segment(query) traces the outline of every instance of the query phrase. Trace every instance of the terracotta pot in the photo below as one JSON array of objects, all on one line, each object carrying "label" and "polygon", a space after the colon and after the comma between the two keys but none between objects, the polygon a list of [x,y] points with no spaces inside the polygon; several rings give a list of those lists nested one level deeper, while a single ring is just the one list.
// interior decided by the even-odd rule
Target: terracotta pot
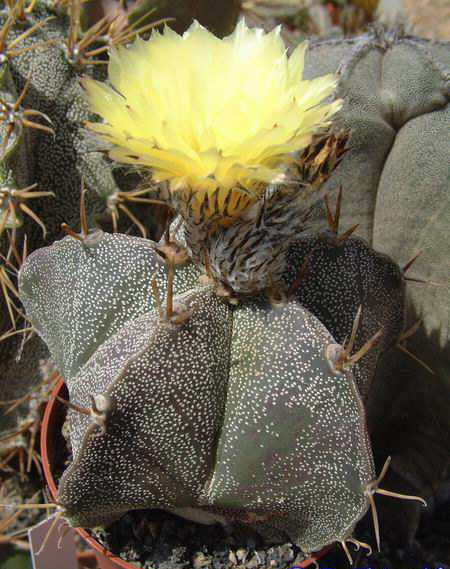
[{"label": "terracotta pot", "polygon": [[[64,399],[68,399],[68,390],[62,378],[57,384],[50,398],[46,407],[42,423],[41,432],[41,453],[45,478],[52,496],[54,500],[57,500],[57,487],[52,472],[57,462],[60,449],[65,447],[65,441],[61,433],[61,430],[66,413],[66,407],[56,399],[58,396]],[[75,528],[78,533],[93,549],[96,556],[98,565],[100,569],[136,569],[136,565],[124,561],[111,553],[107,550],[94,539],[84,530],[80,528]],[[294,566],[296,568],[305,568],[315,564],[317,560],[327,553],[330,547],[326,547],[308,559]]]},{"label": "terracotta pot", "polygon": [[[52,496],[54,500],[57,500],[57,487],[52,472],[54,467],[57,462],[60,449],[65,447],[65,441],[61,433],[61,430],[66,413],[66,407],[55,398],[58,396],[64,399],[68,399],[68,390],[62,378],[57,384],[50,398],[45,410],[41,428],[41,454],[45,478]],[[103,547],[84,530],[80,528],[75,528],[78,533],[94,550],[98,565],[100,569],[116,569],[120,568],[129,569],[136,569],[135,565],[125,562],[112,554]]]}]

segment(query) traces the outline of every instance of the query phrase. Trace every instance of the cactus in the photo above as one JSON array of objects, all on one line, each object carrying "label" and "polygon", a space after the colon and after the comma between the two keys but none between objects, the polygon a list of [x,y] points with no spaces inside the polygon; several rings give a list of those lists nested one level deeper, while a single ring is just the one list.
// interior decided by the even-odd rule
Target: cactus
[{"label": "cactus", "polygon": [[[104,153],[111,148],[85,129],[84,120],[103,134],[108,129],[91,110],[78,80],[82,73],[92,103],[92,79],[105,80],[104,66],[91,64],[94,56],[106,62],[106,44],[128,42],[136,30],[102,22],[80,32],[78,2],[66,8],[37,0],[28,8],[22,0],[0,11],[1,35],[2,162],[1,247],[5,260],[3,271],[3,331],[14,328],[3,344],[4,379],[36,375],[39,359],[49,353],[70,389],[69,418],[74,460],[61,478],[58,501],[71,525],[89,527],[109,524],[131,509],[158,508],[204,523],[248,524],[268,540],[280,531],[307,554],[334,541],[352,542],[356,524],[371,508],[378,544],[380,539],[374,499],[386,471],[377,479],[369,436],[374,444],[377,465],[390,453],[394,456],[384,486],[395,487],[394,475],[408,482],[406,498],[428,493],[429,488],[416,478],[418,448],[414,436],[389,448],[376,418],[393,385],[400,392],[397,376],[413,332],[404,317],[407,302],[424,318],[416,358],[432,363],[442,379],[448,371],[446,330],[431,338],[449,304],[445,288],[408,284],[416,277],[408,263],[424,242],[427,248],[414,266],[418,277],[443,284],[447,275],[439,236],[444,228],[445,169],[448,141],[444,138],[449,90],[447,45],[375,30],[361,39],[314,42],[306,58],[306,79],[340,71],[337,95],[344,101],[331,131],[323,129],[307,140],[273,182],[248,185],[244,175],[232,189],[210,191],[215,176],[204,176],[203,197],[162,177],[148,189],[140,185],[146,174],[134,152],[114,149],[110,155],[134,166],[114,166]],[[11,363],[21,340],[19,296],[31,328],[39,334],[24,344],[21,362]],[[329,196],[320,214],[322,197],[342,184],[333,215]],[[414,362],[414,383],[430,381],[427,370]],[[166,206],[179,216],[160,242],[160,230],[170,220]],[[336,100],[322,116],[331,116],[342,104]],[[434,393],[444,393],[443,379],[438,380]],[[383,74],[380,84],[373,80],[374,69]],[[276,154],[266,168],[278,167]],[[435,152],[424,151],[428,138]],[[406,202],[411,210],[399,213]],[[406,502],[413,509],[419,500]]]},{"label": "cactus", "polygon": [[[107,398],[111,405],[99,421],[84,413],[71,412],[71,442],[75,459],[60,482],[59,500],[72,524],[90,527],[108,523],[132,508],[154,507],[180,512],[192,507],[221,516],[256,512],[283,530],[308,553],[332,541],[350,538],[354,525],[369,506],[364,488],[375,478],[362,406],[351,372],[334,370],[327,357],[327,347],[337,344],[321,322],[294,300],[275,308],[266,300],[250,300],[235,307],[217,297],[208,285],[179,294],[187,285],[185,278],[175,277],[174,304],[190,314],[182,324],[158,316],[147,285],[165,266],[143,239],[104,234],[84,246],[70,236],[31,255],[21,272],[21,296],[33,323],[49,347],[69,386],[71,403],[88,410],[91,398]],[[76,306],[78,329],[67,325]],[[108,460],[111,469],[99,468]],[[64,286],[75,279],[76,287]],[[106,488],[108,497],[97,489]],[[105,436],[96,436],[101,427]],[[103,285],[111,292],[105,296]]]},{"label": "cactus", "polygon": [[[171,261],[164,264],[160,245],[139,238],[107,234],[97,230],[79,240],[70,236],[31,255],[20,272],[21,298],[33,325],[49,347],[58,368],[62,371],[70,392],[71,447],[75,457],[60,482],[58,501],[70,523],[87,527],[109,524],[131,509],[158,508],[205,523],[245,521],[262,533],[280,529],[307,554],[333,541],[353,541],[354,526],[372,504],[372,492],[378,491],[362,401],[352,373],[351,345],[344,349],[331,335],[323,324],[294,297],[273,303],[265,297],[241,298],[237,306],[219,298],[210,284],[195,286],[200,271],[192,262],[176,269]],[[366,295],[382,291],[401,303],[404,282],[396,265],[354,238],[346,238],[343,257],[350,250],[381,266],[378,279],[368,279]],[[364,366],[362,359],[359,376],[365,379],[375,372],[372,360]],[[301,240],[292,247],[291,255],[308,254],[308,248]],[[377,304],[383,318],[390,314],[384,305]],[[69,324],[76,309],[76,326]]]}]

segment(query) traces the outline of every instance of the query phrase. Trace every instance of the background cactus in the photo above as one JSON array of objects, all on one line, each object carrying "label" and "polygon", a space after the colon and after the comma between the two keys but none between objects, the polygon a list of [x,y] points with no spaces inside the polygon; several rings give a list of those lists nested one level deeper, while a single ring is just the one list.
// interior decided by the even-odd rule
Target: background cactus
[{"label": "background cactus", "polygon": [[[53,19],[16,44],[17,55],[8,55],[8,45],[44,19],[56,15],[41,3],[30,13],[21,14],[25,6],[19,2],[11,6],[2,6],[3,44],[2,80],[1,99],[13,105],[31,77],[10,136],[6,141],[6,132],[10,125],[6,120],[3,127],[2,189],[10,192],[37,184],[39,189],[53,194],[34,200],[30,205],[45,227],[45,234],[30,216],[24,216],[23,224],[14,222],[10,202],[16,206],[17,216],[21,215],[18,205],[19,200],[3,201],[2,216],[3,223],[2,252],[6,257],[12,238],[12,226],[17,225],[15,238],[18,249],[22,249],[22,238],[26,233],[29,250],[42,246],[46,239],[53,240],[62,236],[61,223],[79,224],[79,203],[82,177],[98,176],[95,185],[105,192],[117,190],[111,171],[100,154],[89,153],[81,122],[90,116],[78,80],[79,72],[69,60],[67,35],[69,23],[67,17]],[[33,339],[25,345],[20,364],[14,362],[21,340],[19,335],[2,343],[2,399],[9,399],[18,390],[19,377],[37,376],[38,362],[36,350],[43,358],[46,354],[40,343]],[[37,117],[36,122],[46,125],[47,132],[24,127],[19,116],[25,108],[45,114],[45,121]],[[2,309],[1,333],[9,331],[13,325],[7,311]],[[42,45],[29,51],[21,51],[35,45]],[[95,200],[99,209],[101,201]],[[9,237],[5,230],[10,227]],[[53,44],[43,46],[50,40]],[[32,200],[24,200],[27,205]]]},{"label": "background cactus", "polygon": [[[216,307],[224,322],[235,321],[233,333],[227,332],[232,354],[251,342],[244,322],[251,317],[254,325],[290,318],[301,351],[303,321],[314,322],[315,331],[306,334],[320,345],[348,343],[359,304],[363,307],[351,353],[333,352],[329,359],[346,378],[335,401],[325,388],[322,396],[331,409],[345,399],[349,404],[345,430],[349,439],[362,441],[357,461],[366,466],[338,478],[344,493],[337,508],[343,516],[329,521],[326,537],[317,530],[321,517],[303,526],[292,509],[286,508],[289,524],[252,520],[257,530],[268,536],[281,527],[307,551],[333,539],[344,539],[367,508],[367,496],[348,481],[356,475],[365,487],[375,476],[363,418],[366,414],[378,472],[388,454],[393,458],[384,485],[408,494],[433,496],[448,478],[448,434],[450,427],[445,403],[449,391],[448,314],[448,264],[442,243],[448,217],[448,113],[450,50],[446,42],[430,42],[392,32],[374,31],[359,38],[312,42],[306,61],[309,77],[340,70],[339,96],[346,102],[336,121],[339,128],[350,129],[349,153],[320,192],[344,186],[340,219],[343,233],[358,223],[354,236],[339,241],[335,226],[326,223],[325,208],[308,221],[311,233],[292,244],[283,277],[290,300],[285,307],[272,307],[262,300],[247,301],[235,308],[219,301]],[[95,139],[83,128],[83,120],[93,120],[79,83],[80,74],[103,78],[103,65],[90,65],[86,51],[100,49],[113,40],[105,29],[80,57],[74,47],[90,33],[78,29],[76,13],[58,3],[38,2],[26,13],[26,4],[4,5],[0,14],[1,90],[2,113],[1,209],[3,269],[15,288],[14,267],[21,265],[25,234],[29,252],[62,237],[61,222],[80,230],[79,202],[83,185],[87,188],[87,226],[100,223],[104,229],[158,236],[167,219],[166,210],[142,201],[147,194],[134,194],[142,178],[138,172],[112,166]],[[70,237],[33,255],[23,273],[22,295],[32,318],[34,328],[44,337],[60,372],[70,384],[73,401],[86,408],[90,406],[88,395],[114,384],[114,369],[105,368],[99,378],[92,373],[103,353],[119,348],[131,332],[122,328],[123,319],[166,335],[149,285],[155,270],[159,291],[166,291],[167,274],[163,259],[142,239],[104,234],[84,235],[84,245]],[[36,334],[23,343],[19,333],[1,342],[1,399],[14,397],[39,378],[39,358],[48,358],[48,350]],[[62,492],[74,521],[83,522],[82,511],[92,497],[87,490],[84,506],[73,504],[80,472],[101,460],[104,440],[87,438],[88,416],[72,413],[74,449],[85,459],[79,472],[75,466],[66,474]],[[382,529],[398,543],[410,542],[418,527],[421,504],[386,500],[378,505]],[[264,362],[264,342],[269,342],[269,327],[245,362],[245,370],[236,362],[227,363],[237,376],[251,374],[252,360],[276,377],[276,370]],[[199,271],[190,265],[176,270],[174,289],[181,296],[196,285]],[[179,298],[188,323],[190,303],[206,310],[209,302],[216,304],[207,288]],[[240,424],[248,418],[217,400],[213,424]],[[18,311],[3,300],[2,333],[11,331],[13,313],[18,331],[25,326]],[[239,489],[253,470],[241,458],[242,471],[227,473]],[[205,459],[205,472],[225,473],[225,465],[216,458]],[[109,521],[137,502],[124,498],[126,505],[117,503],[104,519]],[[73,275],[80,256],[88,261],[73,288]],[[290,340],[277,331],[280,350],[290,351]],[[85,388],[76,378],[82,367],[91,379]],[[229,403],[240,394],[239,382],[229,386]],[[406,278],[417,278],[445,286],[407,283]],[[354,388],[353,374],[365,402],[365,414]],[[365,347],[372,348],[355,363],[350,357]],[[357,513],[342,513],[353,501],[361,505]],[[424,251],[409,271],[402,270],[420,250]],[[216,346],[212,358],[217,366],[224,347]],[[10,300],[20,307],[15,291],[5,284]],[[397,348],[407,346],[425,366]],[[236,452],[227,446],[225,433],[220,441],[225,454]],[[204,446],[209,457],[218,439]],[[105,257],[88,254],[104,247]],[[27,188],[26,198],[10,192]],[[415,336],[407,333],[420,318]],[[30,207],[39,221],[18,205]],[[370,341],[382,327],[382,333],[371,346]],[[133,338],[130,349],[137,349],[139,339]],[[175,347],[161,342],[168,354]],[[404,318],[405,284],[408,310]],[[265,394],[276,388],[268,381]],[[229,22],[237,16],[233,5]],[[327,379],[336,381],[329,367]],[[201,345],[189,347],[196,355]],[[16,243],[16,253],[10,247],[11,239]],[[43,114],[23,114],[27,109]],[[262,513],[251,505],[250,513]],[[118,281],[113,266],[122,276]],[[312,499],[311,512],[318,506]]]}]

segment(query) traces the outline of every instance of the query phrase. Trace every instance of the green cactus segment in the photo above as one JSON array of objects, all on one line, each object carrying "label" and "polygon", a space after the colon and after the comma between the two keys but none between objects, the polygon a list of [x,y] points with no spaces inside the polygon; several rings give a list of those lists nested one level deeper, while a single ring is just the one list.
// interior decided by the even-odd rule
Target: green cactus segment
[{"label": "green cactus segment", "polygon": [[317,237],[306,237],[299,240],[292,246],[289,252],[285,278],[288,285],[292,286],[303,263],[307,262],[305,274],[298,283],[295,293],[296,299],[319,319],[331,333],[338,343],[342,343],[350,338],[353,324],[360,305],[362,312],[353,352],[358,350],[381,329],[383,333],[376,343],[361,360],[356,363],[352,369],[359,390],[364,399],[368,395],[379,356],[396,342],[403,329],[404,321],[404,279],[398,266],[388,257],[373,250],[362,239],[351,237],[339,245],[329,232]]},{"label": "green cactus segment", "polygon": [[[450,78],[435,58],[432,51],[428,50],[426,43],[412,40],[403,42],[399,41],[395,48],[386,50],[383,61],[383,75],[380,93],[386,120],[398,131],[409,121],[418,116],[430,113],[445,108],[450,96]],[[398,73],[398,69],[408,69],[408,73]],[[417,89],[418,84],[421,88]]]},{"label": "green cactus segment", "polygon": [[[352,131],[349,145],[351,149],[348,156],[326,185],[331,189],[342,183],[348,198],[345,202],[342,218],[345,227],[359,223],[358,234],[372,244],[376,211],[382,203],[379,185],[385,162],[398,135],[402,138],[401,146],[407,153],[409,146],[423,144],[427,163],[430,156],[422,139],[423,129],[413,126],[414,119],[421,115],[433,114],[445,108],[450,96],[450,69],[448,42],[436,42],[381,30],[374,30],[366,35],[356,38],[313,43],[306,54],[305,78],[313,78],[324,73],[340,71],[341,76],[337,94],[344,99],[344,106],[337,117],[337,124]],[[411,186],[406,181],[413,171],[417,179],[423,174],[424,164],[417,162],[407,166],[405,162],[396,160],[396,167],[400,179],[406,179],[398,189],[405,198],[410,194]],[[441,170],[433,170],[433,175],[426,178],[428,196],[448,187],[448,175],[442,175]],[[440,145],[448,157],[449,150],[448,127],[443,124],[435,131],[434,143]],[[398,195],[391,187],[391,181],[386,180],[384,196],[387,190],[393,195]],[[402,227],[403,212],[396,212],[397,227]],[[430,203],[426,206],[431,218],[436,211],[435,204]],[[383,225],[380,230],[386,238],[386,229]],[[383,246],[390,240],[383,238]]]},{"label": "green cactus segment", "polygon": [[336,342],[322,324],[295,300],[280,308],[274,308],[262,301],[247,303],[234,311],[229,384],[222,433],[217,452],[215,473],[207,488],[208,501],[221,508],[233,508],[270,515],[268,523],[286,530],[305,552],[315,550],[330,542],[350,536],[354,525],[368,509],[363,487],[374,477],[371,451],[366,431],[364,410],[350,372],[334,374],[325,356],[326,347]]},{"label": "green cactus segment", "polygon": [[422,249],[422,254],[411,270],[411,275],[445,285],[441,288],[412,284],[407,293],[417,316],[424,319],[424,326],[439,359],[445,349],[445,366],[449,359],[449,323],[448,254],[442,243],[448,231],[449,201],[448,185],[449,181],[448,157],[450,153],[448,104],[450,97],[450,52],[448,43],[404,36],[400,33],[376,30],[360,38],[316,43],[308,50],[305,74],[309,78],[341,69],[339,95],[344,98],[344,106],[337,119],[338,126],[351,128],[350,153],[327,183],[329,189],[344,186],[343,228],[359,223],[358,233],[379,251],[387,254],[403,266]]},{"label": "green cactus segment", "polygon": [[[372,33],[360,40],[358,48],[342,67],[343,79],[340,87],[346,95],[350,95],[349,108],[355,111],[357,107],[364,107],[386,121],[395,131],[399,131],[409,120],[445,107],[450,94],[449,85],[449,77],[434,57],[432,44],[428,41],[415,38],[401,37],[394,34],[385,33],[378,43]],[[364,77],[369,77],[376,66],[381,74],[372,76],[372,80],[361,92],[359,88]],[[402,69],[408,69],[408,73],[398,73]],[[360,81],[354,81],[359,77]]]},{"label": "green cactus segment", "polygon": [[[442,286],[411,284],[408,291],[418,317],[422,318],[425,331],[429,337],[433,336],[433,348],[444,351],[447,369],[450,370],[450,292],[449,281],[450,267],[448,249],[448,242],[450,211],[450,169],[449,164],[450,148],[447,142],[450,129],[450,107],[442,110],[414,118],[400,131],[385,165],[379,186],[379,201],[374,220],[374,246],[392,256],[403,265],[419,252],[423,252],[406,275],[432,281]],[[421,136],[415,136],[419,131]],[[406,187],[408,191],[401,191]]]},{"label": "green cactus segment", "polygon": [[[60,372],[67,381],[73,378],[98,347],[121,328],[127,322],[151,310],[156,300],[152,297],[151,280],[155,275],[161,292],[165,289],[166,277],[164,261],[155,252],[151,241],[119,234],[110,234],[99,232],[99,237],[87,246],[69,236],[49,247],[39,249],[30,256],[20,272],[19,280],[20,296],[31,322],[48,346]],[[191,265],[176,272],[174,287],[176,292],[183,292],[192,286],[197,274]]]},{"label": "green cactus segment", "polygon": [[192,316],[181,327],[158,321],[154,314],[144,315],[128,324],[100,348],[84,367],[71,388],[71,399],[82,405],[89,406],[89,394],[105,392],[115,400],[115,409],[107,423],[106,434],[95,436],[95,427],[86,427],[90,417],[71,414],[75,461],[65,473],[60,486],[59,498],[73,524],[92,526],[119,516],[132,508],[186,506],[194,505],[213,469],[214,452],[220,432],[227,384],[231,315],[228,305],[222,302],[208,288],[188,293],[177,300],[193,310]]}]

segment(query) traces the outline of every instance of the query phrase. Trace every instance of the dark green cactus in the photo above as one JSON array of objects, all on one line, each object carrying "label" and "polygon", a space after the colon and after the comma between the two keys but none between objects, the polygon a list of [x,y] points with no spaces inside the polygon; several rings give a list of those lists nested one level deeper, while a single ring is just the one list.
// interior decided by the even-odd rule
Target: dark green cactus
[{"label": "dark green cactus", "polygon": [[[290,250],[288,259],[289,267],[287,281],[293,289],[293,293],[298,301],[315,315],[330,331],[339,343],[344,343],[358,311],[361,306],[361,316],[353,349],[357,351],[378,334],[382,335],[354,365],[353,371],[359,390],[364,399],[368,398],[379,355],[395,345],[404,327],[404,295],[405,283],[403,275],[396,264],[386,256],[375,252],[359,238],[350,238],[339,242],[339,236],[329,231],[315,237],[306,237],[297,242]],[[304,267],[304,274],[299,274],[298,267]]]}]

